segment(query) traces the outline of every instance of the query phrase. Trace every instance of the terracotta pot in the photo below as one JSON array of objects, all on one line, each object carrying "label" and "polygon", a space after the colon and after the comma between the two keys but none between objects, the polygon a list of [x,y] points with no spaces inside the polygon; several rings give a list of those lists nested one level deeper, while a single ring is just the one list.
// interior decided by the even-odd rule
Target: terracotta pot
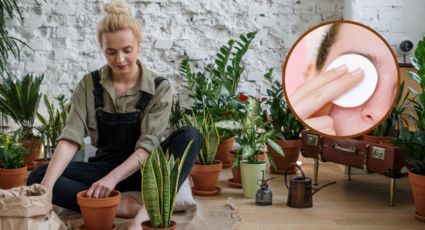
[{"label": "terracotta pot", "polygon": [[232,163],[232,158],[231,151],[232,151],[235,140],[234,136],[225,140],[219,144],[215,158],[215,160],[219,160],[223,162],[223,164],[222,168],[227,168],[231,167]]},{"label": "terracotta pot", "polygon": [[277,169],[274,169],[270,167],[270,169],[272,173],[281,174],[285,174],[286,171],[288,175],[296,174],[296,170],[295,166],[288,166],[291,164],[296,163],[299,157],[301,149],[301,140],[299,139],[297,140],[274,140],[278,145],[282,147],[283,151],[284,151],[285,157],[283,157],[280,155],[275,151],[268,145],[267,146],[268,151],[270,152],[276,165]]},{"label": "terracotta pot", "polygon": [[[77,229],[78,230],[87,230],[86,226],[84,225],[86,224],[84,224],[80,225]],[[112,229],[110,230],[116,230],[117,228],[118,227],[114,224]]]},{"label": "terracotta pot", "polygon": [[36,168],[46,165],[49,163],[50,159],[46,159],[40,158],[42,159],[37,159],[33,160],[33,167]]},{"label": "terracotta pot", "polygon": [[32,170],[34,168],[33,161],[36,159],[40,158],[40,155],[42,143],[41,138],[33,138],[35,139],[25,140],[24,140],[21,142],[23,147],[27,150],[27,153],[24,158],[24,162],[28,167],[29,170]]},{"label": "terracotta pot", "polygon": [[241,176],[240,167],[232,167],[233,182],[238,183],[242,183]]},{"label": "terracotta pot", "polygon": [[194,187],[199,191],[210,191],[215,190],[217,181],[222,167],[222,162],[215,159],[214,164],[210,165],[206,165],[194,164],[194,165],[190,173],[191,176],[194,184]]},{"label": "terracotta pot", "polygon": [[119,191],[113,190],[108,198],[87,198],[86,195],[87,190],[83,190],[77,194],[77,202],[80,207],[86,229],[91,230],[111,230],[114,225],[115,215],[118,203],[120,202],[121,195]]},{"label": "terracotta pot", "polygon": [[362,137],[363,141],[372,142],[372,143],[381,144],[381,142],[386,143],[391,143],[394,139],[393,137],[385,136],[377,136],[367,135],[363,135]]},{"label": "terracotta pot", "polygon": [[408,175],[409,182],[411,183],[414,200],[415,202],[416,214],[415,216],[417,220],[425,222],[425,175],[422,175],[414,173],[409,170]]},{"label": "terracotta pot", "polygon": [[176,222],[172,221],[171,222],[171,226],[167,228],[158,228],[152,227],[150,226],[150,222],[149,220],[147,221],[142,222],[142,229],[145,230],[172,230],[176,229]]},{"label": "terracotta pot", "polygon": [[2,189],[6,190],[15,187],[23,186],[26,177],[27,171],[27,167],[25,164],[25,166],[15,169],[0,169],[0,189]]}]

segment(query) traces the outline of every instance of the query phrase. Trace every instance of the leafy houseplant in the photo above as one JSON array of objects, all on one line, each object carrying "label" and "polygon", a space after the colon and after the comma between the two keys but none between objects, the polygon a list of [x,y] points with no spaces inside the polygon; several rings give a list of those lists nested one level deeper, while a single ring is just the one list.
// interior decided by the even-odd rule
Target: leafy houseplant
[{"label": "leafy houseplant", "polygon": [[174,156],[169,154],[168,152],[164,153],[160,147],[155,147],[145,162],[140,166],[142,177],[142,198],[149,216],[150,220],[142,223],[143,229],[148,229],[148,227],[155,228],[167,228],[171,226],[175,226],[175,222],[171,220],[171,217],[175,199],[178,189],[179,179],[181,171],[192,142],[190,142],[186,148],[181,158],[182,159],[175,159]]},{"label": "leafy houseplant", "polygon": [[270,122],[266,126],[266,130],[273,132],[274,141],[283,149],[285,156],[283,156],[275,151],[268,145],[268,150],[267,154],[271,167],[271,171],[274,173],[278,173],[282,174],[286,172],[293,175],[296,171],[294,166],[288,166],[297,161],[300,153],[301,147],[300,133],[304,127],[291,112],[287,103],[284,98],[282,85],[281,85],[280,81],[272,79],[273,70],[269,68],[269,71],[264,75],[265,79],[269,82],[270,86],[267,90],[268,99],[267,99],[266,103],[269,107],[269,118]]},{"label": "leafy houseplant", "polygon": [[416,49],[414,58],[412,58],[412,63],[418,73],[410,72],[409,74],[412,79],[420,85],[420,93],[409,87],[410,92],[415,96],[411,102],[413,105],[417,120],[416,125],[417,125],[416,130],[412,135],[407,128],[402,128],[399,138],[394,142],[398,145],[406,152],[406,162],[409,169],[409,180],[412,186],[416,209],[416,219],[425,222],[425,146],[425,37],[419,41]]},{"label": "leafy houseplant", "polygon": [[43,75],[37,76],[31,74],[27,74],[21,79],[13,79],[10,77],[3,79],[3,82],[0,86],[0,111],[12,118],[18,125],[22,131],[22,136],[20,140],[28,152],[24,162],[31,168],[33,164],[33,160],[40,155],[41,143],[41,138],[34,135],[33,130],[34,121],[41,96],[40,90],[40,86],[44,77]]},{"label": "leafy houseplant", "polygon": [[26,151],[17,140],[18,138],[18,131],[12,136],[11,136],[0,133],[0,189],[8,189],[14,187],[23,185],[27,171],[27,167],[25,166],[23,161],[24,157]]}]

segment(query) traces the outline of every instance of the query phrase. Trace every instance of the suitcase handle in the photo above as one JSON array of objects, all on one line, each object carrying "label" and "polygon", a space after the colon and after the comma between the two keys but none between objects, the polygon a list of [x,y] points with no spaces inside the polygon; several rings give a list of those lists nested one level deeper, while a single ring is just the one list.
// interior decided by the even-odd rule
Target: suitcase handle
[{"label": "suitcase handle", "polygon": [[356,153],[357,151],[355,147],[346,147],[336,144],[332,144],[332,147],[338,150],[350,153]]}]

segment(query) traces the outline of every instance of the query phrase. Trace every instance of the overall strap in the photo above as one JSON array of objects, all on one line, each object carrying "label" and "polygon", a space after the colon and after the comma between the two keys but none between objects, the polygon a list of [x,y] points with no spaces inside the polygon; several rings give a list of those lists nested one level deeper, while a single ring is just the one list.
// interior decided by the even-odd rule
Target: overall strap
[{"label": "overall strap", "polygon": [[92,77],[94,86],[93,92],[95,105],[95,108],[102,108],[104,107],[103,98],[103,89],[100,83],[100,77],[99,72],[100,71],[96,70],[92,72],[91,73]]},{"label": "overall strap", "polygon": [[[142,95],[137,105],[137,107],[140,111],[144,111],[144,110],[152,97],[152,95],[148,93],[144,92],[142,92]],[[154,80],[155,84],[155,89],[159,86],[162,81],[166,80],[166,79],[162,77],[158,77]]]}]

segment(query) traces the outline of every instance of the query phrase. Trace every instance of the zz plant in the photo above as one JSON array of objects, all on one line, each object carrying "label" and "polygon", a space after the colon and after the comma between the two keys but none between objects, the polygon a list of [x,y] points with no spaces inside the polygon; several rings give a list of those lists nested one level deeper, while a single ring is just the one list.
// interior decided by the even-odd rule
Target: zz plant
[{"label": "zz plant", "polygon": [[186,148],[181,158],[182,159],[175,159],[173,155],[168,152],[164,153],[160,147],[155,147],[147,159],[140,167],[142,178],[142,199],[144,203],[150,219],[150,226],[157,228],[168,228],[171,224],[171,217],[178,188],[181,171],[192,142],[192,140]]}]

